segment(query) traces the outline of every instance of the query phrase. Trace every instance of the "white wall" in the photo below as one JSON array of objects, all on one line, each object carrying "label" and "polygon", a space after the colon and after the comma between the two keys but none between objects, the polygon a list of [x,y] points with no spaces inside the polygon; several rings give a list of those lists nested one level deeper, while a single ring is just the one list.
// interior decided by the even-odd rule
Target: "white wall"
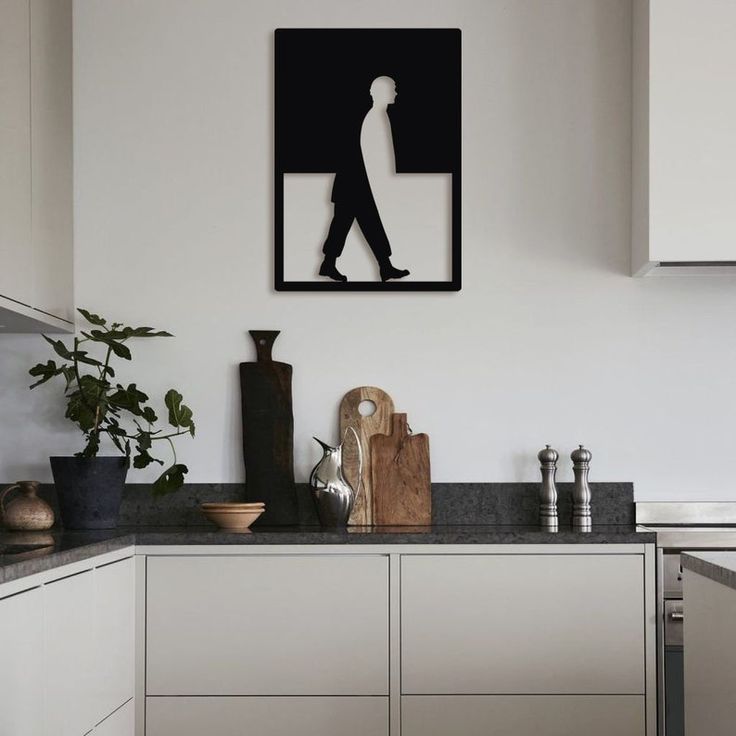
[{"label": "white wall", "polygon": [[[369,382],[389,390],[416,430],[430,433],[435,481],[517,481],[538,479],[536,451],[548,442],[564,453],[559,478],[570,479],[568,453],[579,442],[593,449],[592,480],[634,480],[638,499],[720,499],[732,494],[736,368],[736,275],[683,275],[635,280],[629,277],[631,67],[631,8],[628,0],[259,0],[77,0],[75,22],[76,206],[77,304],[120,319],[171,329],[178,337],[136,346],[137,370],[120,372],[153,394],[178,386],[196,412],[198,436],[180,443],[180,457],[191,466],[191,482],[242,480],[236,364],[254,357],[247,328],[280,328],[275,355],[294,364],[296,474],[303,480],[317,455],[311,435],[336,439],[337,401],[351,387]],[[272,292],[272,29],[299,26],[449,26],[463,29],[463,247],[464,285],[459,294],[279,294]],[[48,353],[39,337],[1,336],[0,341],[0,479],[49,478],[46,456],[77,450],[78,438],[58,415],[56,391],[45,387],[28,394],[26,369]]]}]

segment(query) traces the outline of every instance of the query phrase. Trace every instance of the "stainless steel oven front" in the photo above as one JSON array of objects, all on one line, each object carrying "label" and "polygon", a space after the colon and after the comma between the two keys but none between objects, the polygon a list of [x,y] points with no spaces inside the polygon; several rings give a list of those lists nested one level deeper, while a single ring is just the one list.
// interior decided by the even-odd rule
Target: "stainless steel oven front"
[{"label": "stainless steel oven front", "polygon": [[662,617],[663,621],[661,666],[663,670],[660,679],[663,690],[659,708],[663,710],[662,719],[666,728],[666,736],[684,736],[684,689],[683,666],[683,622],[684,616],[682,586],[682,575],[679,552],[668,552],[662,554]]},{"label": "stainless steel oven front", "polygon": [[684,503],[638,502],[636,506],[636,520],[642,530],[654,531],[657,535],[658,687],[658,716],[660,736],[684,736],[684,702],[683,657],[687,643],[684,639],[684,620],[687,614],[683,596],[680,556],[682,552],[710,549],[727,550],[736,548],[736,503]]}]

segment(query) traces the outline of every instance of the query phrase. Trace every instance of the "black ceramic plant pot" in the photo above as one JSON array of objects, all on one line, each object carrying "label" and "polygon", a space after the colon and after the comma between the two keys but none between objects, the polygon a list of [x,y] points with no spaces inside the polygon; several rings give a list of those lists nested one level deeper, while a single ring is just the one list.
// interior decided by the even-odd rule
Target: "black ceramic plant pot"
[{"label": "black ceramic plant pot", "polygon": [[50,461],[57,494],[62,525],[68,529],[90,530],[115,528],[118,523],[122,495],[129,463],[127,457],[99,457],[91,458],[69,457],[51,457]]}]

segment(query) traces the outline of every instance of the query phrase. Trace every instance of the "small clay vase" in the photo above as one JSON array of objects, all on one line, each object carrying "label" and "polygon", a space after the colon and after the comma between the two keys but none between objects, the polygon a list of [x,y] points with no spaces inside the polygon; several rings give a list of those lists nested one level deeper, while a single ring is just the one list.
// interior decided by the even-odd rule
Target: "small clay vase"
[{"label": "small clay vase", "polygon": [[[3,490],[0,496],[0,520],[5,527],[10,530],[37,531],[50,529],[54,522],[54,512],[50,505],[37,495],[39,483],[35,481],[19,481]],[[21,494],[6,504],[4,499],[13,491],[17,491]]]}]

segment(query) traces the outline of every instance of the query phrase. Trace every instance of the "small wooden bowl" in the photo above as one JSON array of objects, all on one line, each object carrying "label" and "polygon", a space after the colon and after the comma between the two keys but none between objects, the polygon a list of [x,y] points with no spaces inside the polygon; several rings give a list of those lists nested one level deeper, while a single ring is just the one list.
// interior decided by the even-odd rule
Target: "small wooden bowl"
[{"label": "small wooden bowl", "polygon": [[249,508],[206,508],[204,504],[199,507],[207,519],[216,524],[219,528],[230,531],[245,531],[264,513],[265,507]]},{"label": "small wooden bowl", "polygon": [[214,509],[230,510],[245,509],[261,509],[265,508],[265,502],[204,502],[200,504],[200,508],[209,510]]}]

